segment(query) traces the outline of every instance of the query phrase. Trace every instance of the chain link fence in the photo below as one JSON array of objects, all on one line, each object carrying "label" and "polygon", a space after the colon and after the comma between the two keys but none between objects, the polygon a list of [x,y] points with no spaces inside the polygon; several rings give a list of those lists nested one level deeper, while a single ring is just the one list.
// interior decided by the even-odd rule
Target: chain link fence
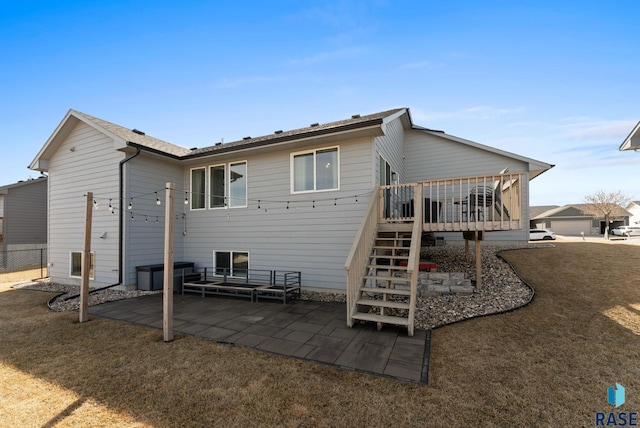
[{"label": "chain link fence", "polygon": [[47,276],[47,249],[33,249],[29,250],[22,250],[0,251],[0,274],[28,270],[40,269],[40,277],[43,278]]}]

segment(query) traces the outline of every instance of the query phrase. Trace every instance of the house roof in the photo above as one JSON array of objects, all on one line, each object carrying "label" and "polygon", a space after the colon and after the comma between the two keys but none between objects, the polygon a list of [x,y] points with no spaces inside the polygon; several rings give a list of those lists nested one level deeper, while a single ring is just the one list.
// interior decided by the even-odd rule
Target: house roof
[{"label": "house roof", "polygon": [[620,151],[629,150],[640,150],[640,121],[639,121],[622,143],[619,148]]},{"label": "house roof", "polygon": [[557,205],[550,205],[548,206],[530,206],[529,209],[530,218],[533,219],[541,214],[545,213],[546,212],[560,207]]},{"label": "house roof", "polygon": [[42,177],[34,178],[36,179],[30,178],[27,180],[23,180],[19,181],[16,183],[0,186],[0,194],[2,194],[6,195],[10,189],[24,186],[34,184],[38,182],[46,181],[48,177],[44,176],[40,176]]},{"label": "house roof", "polygon": [[142,132],[120,126],[75,110],[71,109],[67,113],[63,119],[45,143],[28,168],[45,172],[48,168],[48,160],[59,147],[65,139],[78,123],[82,122],[111,137],[114,141],[116,148],[122,149],[131,144],[168,154],[175,156],[182,156],[188,154],[190,150],[164,141],[147,135]]},{"label": "house roof", "polygon": [[372,127],[379,127],[388,118],[408,110],[404,108],[398,108],[381,112],[363,116],[355,115],[349,119],[331,122],[324,124],[314,124],[307,127],[286,131],[277,131],[271,134],[253,138],[247,137],[242,140],[216,145],[194,150],[190,153],[183,157],[187,159],[234,151],[297,140],[316,137],[324,135]]},{"label": "house roof", "polygon": [[[530,220],[536,220],[551,217],[561,212],[572,208],[584,213],[588,209],[588,204],[568,204],[568,205],[552,207],[548,210],[542,211],[534,215],[533,210],[536,208],[544,208],[546,207],[530,207]],[[617,206],[615,210],[612,212],[611,217],[624,217],[631,216],[631,213],[619,206]],[[584,214],[585,217],[594,217],[588,214]]]},{"label": "house roof", "polygon": [[408,108],[397,108],[363,116],[355,115],[348,119],[321,124],[316,123],[307,127],[284,131],[277,131],[271,134],[252,138],[248,137],[240,140],[198,149],[187,149],[144,134],[136,130],[126,128],[75,110],[70,110],[61,122],[31,163],[30,168],[42,171],[48,170],[48,160],[78,123],[82,122],[113,138],[115,148],[122,150],[127,147],[135,147],[179,160],[187,160],[247,150],[262,149],[266,150],[273,146],[319,138],[335,138],[341,136],[357,137],[362,136],[383,136],[385,124],[397,118],[401,118],[405,126],[423,132],[430,133],[463,144],[522,161],[529,164],[530,179],[553,167],[553,165],[446,134],[442,131],[437,131],[413,125]]}]

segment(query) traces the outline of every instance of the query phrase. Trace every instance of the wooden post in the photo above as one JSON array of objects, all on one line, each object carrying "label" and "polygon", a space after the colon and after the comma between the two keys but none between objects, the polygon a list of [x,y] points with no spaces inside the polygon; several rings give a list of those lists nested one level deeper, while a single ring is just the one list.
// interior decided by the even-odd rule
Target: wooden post
[{"label": "wooden post", "polygon": [[475,232],[476,237],[475,242],[476,264],[476,285],[475,290],[478,291],[482,288],[482,273],[481,250],[481,242],[480,235],[478,231]]},{"label": "wooden post", "polygon": [[173,317],[174,257],[174,202],[175,184],[170,182],[166,184],[165,213],[165,234],[164,273],[163,304],[163,323],[164,341],[169,342],[173,340]]},{"label": "wooden post", "polygon": [[465,239],[465,256],[468,257],[469,255],[469,240],[467,239]]},{"label": "wooden post", "polygon": [[81,278],[80,297],[79,320],[80,323],[88,321],[88,299],[89,283],[91,254],[91,239],[93,199],[93,192],[87,192],[86,197],[85,222],[83,251],[81,261]]}]

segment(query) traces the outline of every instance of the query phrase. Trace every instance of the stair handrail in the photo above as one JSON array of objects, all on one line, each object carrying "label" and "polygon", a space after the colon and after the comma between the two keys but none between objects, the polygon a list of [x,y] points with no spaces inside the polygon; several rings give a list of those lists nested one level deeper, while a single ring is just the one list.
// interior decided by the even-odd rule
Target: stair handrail
[{"label": "stair handrail", "polygon": [[379,189],[379,185],[376,185],[371,195],[368,206],[356,235],[344,266],[346,273],[347,323],[350,328],[353,323],[352,313],[355,309],[355,303],[362,279],[366,272],[367,262],[374,243],[378,225]]},{"label": "stair handrail", "polygon": [[421,182],[415,185],[414,194],[414,221],[412,231],[409,258],[407,262],[407,274],[410,279],[409,316],[408,317],[408,335],[413,337],[414,331],[415,310],[417,301],[417,288],[419,273],[419,265],[421,245],[424,203],[423,194],[423,186]]}]

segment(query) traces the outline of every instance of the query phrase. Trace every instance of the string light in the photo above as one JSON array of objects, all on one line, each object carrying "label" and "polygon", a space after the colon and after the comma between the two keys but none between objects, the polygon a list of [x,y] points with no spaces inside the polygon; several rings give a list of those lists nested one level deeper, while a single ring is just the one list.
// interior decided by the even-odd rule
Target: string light
[{"label": "string light", "polygon": [[134,198],[130,198],[130,201],[127,208],[130,210],[133,208],[133,203],[132,205],[133,199]]},{"label": "string light", "polygon": [[155,192],[156,198],[156,203],[157,205],[161,205],[161,202],[158,196],[158,194],[159,193]]},{"label": "string light", "polygon": [[289,201],[287,201],[286,209],[289,210]]},{"label": "string light", "polygon": [[114,209],[112,205],[112,199],[109,199],[108,211],[113,214],[114,213]]},{"label": "string light", "polygon": [[145,223],[148,223],[148,219],[146,214],[145,217]]},{"label": "string light", "polygon": [[189,193],[185,191],[185,197],[184,204],[187,205],[189,204],[188,194]]},{"label": "string light", "polygon": [[335,198],[334,201],[334,206],[337,206],[337,198]]},{"label": "string light", "polygon": [[99,206],[97,202],[96,199],[93,199],[94,210],[95,208],[96,210],[100,207]]},{"label": "string light", "polygon": [[260,200],[258,200],[258,204],[257,208],[260,209],[261,208],[260,204]]},{"label": "string light", "polygon": [[156,223],[159,223],[159,219],[157,215],[156,218]]}]

